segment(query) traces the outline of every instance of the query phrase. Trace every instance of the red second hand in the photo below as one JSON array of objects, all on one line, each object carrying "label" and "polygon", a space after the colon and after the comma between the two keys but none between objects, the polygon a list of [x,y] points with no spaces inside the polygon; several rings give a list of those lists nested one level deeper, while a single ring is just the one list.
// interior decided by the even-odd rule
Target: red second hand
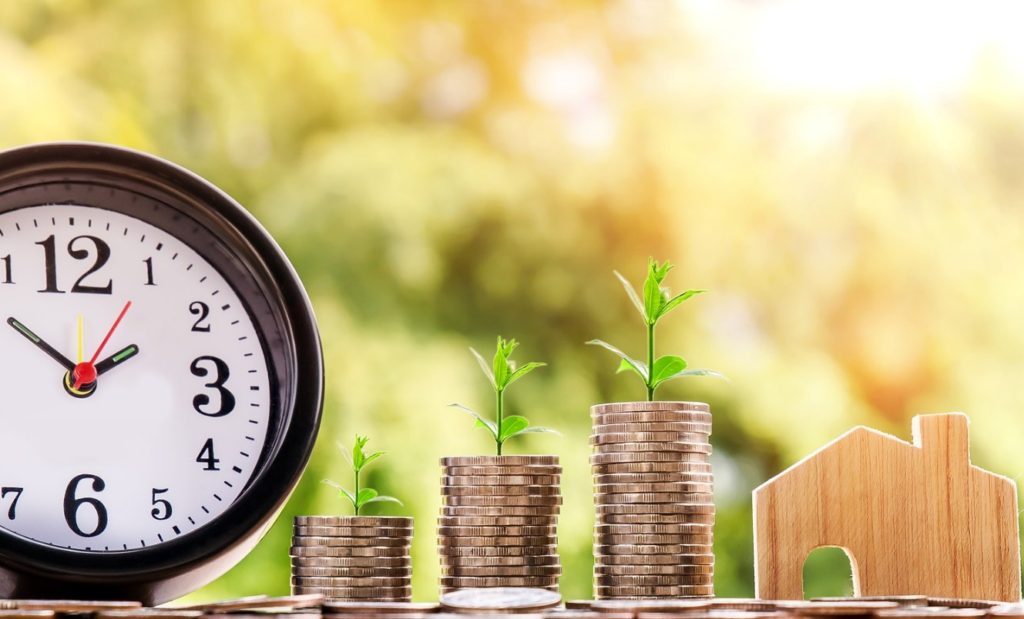
[{"label": "red second hand", "polygon": [[122,309],[92,357],[88,362],[84,362],[77,365],[73,374],[75,381],[73,387],[76,390],[80,389],[82,384],[90,383],[96,381],[96,376],[95,363],[104,348],[129,309],[133,302],[129,300]]}]

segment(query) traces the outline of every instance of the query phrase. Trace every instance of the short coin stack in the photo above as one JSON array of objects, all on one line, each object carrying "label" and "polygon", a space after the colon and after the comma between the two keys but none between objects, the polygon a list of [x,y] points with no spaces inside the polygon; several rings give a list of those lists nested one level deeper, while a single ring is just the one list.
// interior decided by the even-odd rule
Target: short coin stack
[{"label": "short coin stack", "polygon": [[711,415],[707,404],[686,402],[629,402],[597,405],[591,408],[593,426],[591,463],[594,476],[596,509],[595,542],[595,595],[597,599],[624,599],[713,596],[714,557],[712,547],[714,518],[713,481],[710,460]]},{"label": "short coin stack", "polygon": [[438,525],[439,551],[442,566],[441,594],[464,588],[529,587],[557,591],[561,570],[557,549],[557,520],[562,500],[559,487],[561,470],[557,456],[480,456],[442,458],[442,507]]},{"label": "short coin stack", "polygon": [[295,518],[293,541],[290,551],[292,566],[292,590],[294,594],[320,594],[332,600],[410,601],[411,597],[411,562],[410,549],[413,532],[413,519],[405,517],[346,516],[300,516]]}]

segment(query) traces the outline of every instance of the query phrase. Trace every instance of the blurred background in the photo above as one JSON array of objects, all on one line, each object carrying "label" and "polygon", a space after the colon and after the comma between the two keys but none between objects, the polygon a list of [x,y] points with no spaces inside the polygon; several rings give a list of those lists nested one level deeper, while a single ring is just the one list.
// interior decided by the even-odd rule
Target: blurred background
[{"label": "blurred background", "polygon": [[[1024,468],[1020,447],[1024,360],[1024,174],[1024,39],[1017,33],[1024,7],[1015,3],[711,1],[475,1],[179,0],[57,0],[0,3],[0,146],[69,139],[105,141],[149,151],[192,169],[229,192],[258,217],[292,258],[308,289],[320,321],[328,371],[325,422],[312,465],[282,518],[252,556],[192,599],[287,592],[290,516],[345,512],[346,506],[321,479],[350,480],[336,443],[363,432],[388,455],[370,469],[369,484],[406,502],[379,511],[416,516],[414,597],[436,599],[435,517],[439,506],[439,456],[491,453],[488,436],[447,405],[452,400],[490,411],[489,388],[467,349],[491,352],[496,333],[522,341],[516,358],[549,363],[509,392],[509,410],[563,431],[564,438],[536,435],[509,447],[512,453],[558,453],[565,469],[561,544],[566,598],[590,596],[592,500],[587,461],[590,404],[644,398],[636,377],[615,374],[615,358],[582,342],[598,336],[641,356],[644,329],[611,270],[640,283],[648,256],[674,261],[669,287],[710,289],[672,314],[659,328],[659,350],[729,375],[731,382],[695,378],[666,385],[659,398],[710,401],[715,418],[718,595],[753,594],[750,490],[854,424],[866,424],[908,439],[914,413],[962,410],[971,414],[974,463],[1018,479]],[[807,563],[808,594],[848,592],[849,564],[827,551]]]}]

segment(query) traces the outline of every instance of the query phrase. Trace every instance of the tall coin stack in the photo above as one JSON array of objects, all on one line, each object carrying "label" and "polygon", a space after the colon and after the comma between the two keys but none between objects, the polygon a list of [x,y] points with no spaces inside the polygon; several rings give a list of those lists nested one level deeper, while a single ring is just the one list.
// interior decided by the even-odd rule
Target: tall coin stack
[{"label": "tall coin stack", "polygon": [[557,549],[557,520],[562,500],[559,486],[561,470],[557,456],[480,456],[442,458],[442,507],[438,525],[439,551],[442,569],[441,594],[464,588],[509,587],[532,587],[557,591],[561,569]]},{"label": "tall coin stack", "polygon": [[411,600],[411,582],[412,566],[410,552],[414,519],[407,517],[347,516],[297,516],[294,522],[294,533],[290,550],[292,569],[292,592],[297,595],[318,594],[333,600],[406,602]]},{"label": "tall coin stack", "polygon": [[595,486],[596,519],[595,530],[595,599],[624,599],[713,596],[713,529],[715,512],[710,454],[711,415],[707,404],[687,402],[628,402],[596,405],[591,410],[593,426],[591,463]]}]

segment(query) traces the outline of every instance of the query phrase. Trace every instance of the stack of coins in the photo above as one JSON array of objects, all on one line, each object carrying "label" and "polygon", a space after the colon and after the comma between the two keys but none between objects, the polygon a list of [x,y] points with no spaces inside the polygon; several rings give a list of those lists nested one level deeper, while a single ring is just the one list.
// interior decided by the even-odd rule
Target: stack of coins
[{"label": "stack of coins", "polygon": [[292,590],[294,594],[320,594],[332,600],[410,601],[411,597],[411,561],[410,550],[413,531],[413,519],[406,517],[388,517],[300,516],[295,518],[293,541],[290,549],[292,569]]},{"label": "stack of coins", "polygon": [[562,500],[559,487],[561,471],[557,456],[481,456],[442,458],[442,505],[438,531],[442,572],[440,589],[442,594],[463,588],[528,587],[557,591],[561,570],[557,549],[557,520]]},{"label": "stack of coins", "polygon": [[713,481],[710,460],[711,415],[707,404],[684,402],[631,402],[596,405],[591,409],[593,425],[591,462],[595,485],[596,520],[595,529],[595,595],[597,599],[627,599],[713,596],[713,526],[714,522]]}]

